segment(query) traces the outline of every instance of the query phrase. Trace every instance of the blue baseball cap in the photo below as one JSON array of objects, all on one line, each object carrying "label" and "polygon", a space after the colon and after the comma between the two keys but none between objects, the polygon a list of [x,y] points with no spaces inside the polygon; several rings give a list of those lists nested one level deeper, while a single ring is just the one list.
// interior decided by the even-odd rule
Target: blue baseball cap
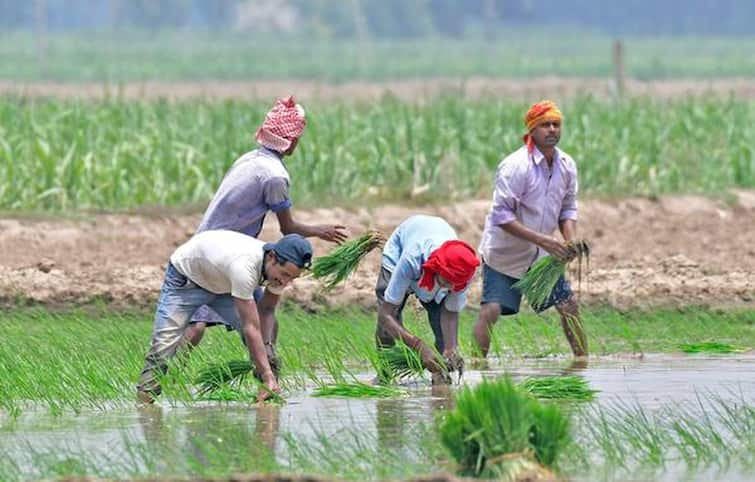
[{"label": "blue baseball cap", "polygon": [[266,243],[263,247],[264,251],[273,251],[279,260],[290,262],[301,268],[309,268],[311,264],[313,254],[313,250],[310,242],[305,238],[298,234],[287,234],[275,243]]}]

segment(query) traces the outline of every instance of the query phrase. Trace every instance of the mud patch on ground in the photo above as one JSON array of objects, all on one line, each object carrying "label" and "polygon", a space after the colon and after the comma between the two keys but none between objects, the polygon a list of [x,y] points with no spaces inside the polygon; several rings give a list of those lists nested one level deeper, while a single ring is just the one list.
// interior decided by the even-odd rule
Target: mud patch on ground
[{"label": "mud patch on ground", "polygon": [[[581,202],[580,233],[594,244],[590,275],[581,284],[581,299],[588,304],[609,304],[619,308],[664,306],[705,305],[716,307],[752,306],[755,299],[755,192],[736,192],[737,202],[730,203],[696,196],[663,197],[658,199],[632,198],[612,201],[588,200]],[[202,214],[151,213],[142,215],[132,214],[93,215],[83,220],[0,218],[0,299],[4,304],[32,303],[55,307],[103,302],[115,308],[150,308],[157,298],[165,264],[171,252],[191,235]],[[394,206],[354,209],[337,208],[295,211],[296,218],[307,223],[343,222],[355,236],[368,228],[378,228],[389,234],[403,219],[418,212],[442,216],[456,228],[461,238],[477,246],[490,202],[486,200],[472,200],[449,206],[404,207]],[[373,291],[381,256],[374,251],[346,284],[326,294],[319,283],[310,278],[299,279],[286,291],[285,297],[308,309],[351,306],[373,307]],[[277,220],[269,216],[261,237],[270,241],[278,236]],[[471,308],[478,304],[482,282],[475,280],[470,293]],[[325,254],[329,244],[315,239],[316,254]]]}]

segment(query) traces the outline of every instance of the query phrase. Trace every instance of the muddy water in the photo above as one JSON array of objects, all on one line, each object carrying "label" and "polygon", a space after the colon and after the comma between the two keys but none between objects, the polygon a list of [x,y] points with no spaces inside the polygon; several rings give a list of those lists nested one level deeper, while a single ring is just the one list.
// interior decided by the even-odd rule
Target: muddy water
[{"label": "muddy water", "polygon": [[[426,382],[407,383],[408,396],[391,399],[314,398],[309,391],[290,393],[287,405],[256,407],[241,403],[200,403],[190,406],[174,405],[164,400],[157,406],[144,409],[124,408],[55,417],[45,411],[26,412],[16,420],[2,419],[0,430],[0,457],[14,462],[16,473],[26,478],[37,478],[49,458],[84,458],[108,475],[108,468],[99,465],[124,466],[147,473],[159,457],[150,456],[167,447],[186,448],[185,453],[195,453],[200,462],[207,456],[205,444],[244,454],[257,447],[268,447],[279,462],[297,465],[285,441],[289,437],[315,444],[320,436],[334,441],[357,433],[360,441],[393,451],[413,442],[419,427],[429,426],[438,412],[453,403],[453,389],[432,388]],[[755,353],[726,356],[690,356],[646,355],[641,358],[600,358],[583,364],[561,359],[537,359],[506,362],[494,361],[467,371],[462,382],[472,384],[507,373],[518,379],[528,376],[570,374],[582,375],[598,393],[596,404],[608,407],[623,402],[636,403],[650,412],[668,404],[700,401],[700,395],[711,394],[734,401],[755,401]],[[736,473],[712,474],[702,472],[692,480],[750,480],[747,476]],[[679,473],[671,470],[657,476],[657,480],[677,480]],[[369,380],[370,374],[364,374],[364,381]]]}]

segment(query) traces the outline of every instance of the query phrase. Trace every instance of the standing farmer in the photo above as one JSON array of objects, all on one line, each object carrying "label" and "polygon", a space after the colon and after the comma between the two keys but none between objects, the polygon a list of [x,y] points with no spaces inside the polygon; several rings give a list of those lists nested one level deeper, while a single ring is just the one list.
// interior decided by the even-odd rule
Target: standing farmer
[{"label": "standing farmer", "polygon": [[396,338],[419,353],[423,366],[432,372],[434,384],[442,379],[442,369],[432,348],[419,338],[412,334],[403,326],[402,313],[408,296],[413,293],[419,300],[427,312],[429,322],[434,334],[436,351],[453,364],[461,364],[457,349],[458,317],[466,302],[466,291],[470,281],[479,265],[479,261],[472,247],[460,240],[451,226],[440,217],[415,215],[402,222],[388,239],[383,250],[381,271],[375,289],[378,305],[378,322],[376,336],[378,346],[392,346]]},{"label": "standing farmer", "polygon": [[[560,139],[562,114],[553,102],[546,100],[533,104],[526,115],[525,122],[528,132],[524,137],[524,146],[505,158],[498,166],[492,206],[487,216],[480,248],[483,260],[483,290],[479,317],[474,329],[474,338],[482,354],[486,357],[490,344],[490,331],[500,315],[512,315],[519,311],[521,293],[512,287],[525,273],[537,259],[549,254],[563,260],[569,260],[572,255],[566,243],[575,240],[577,225],[577,166],[570,156],[556,147]],[[567,281],[561,276],[545,304],[535,308],[539,311],[555,306],[561,317],[562,327],[575,357],[588,355],[587,340],[582,328],[577,302]],[[552,235],[558,227],[565,242],[560,241]]]},{"label": "standing farmer", "polygon": [[[282,158],[293,154],[306,125],[305,110],[290,97],[276,101],[272,109],[268,112],[262,125],[257,131],[256,138],[261,147],[245,154],[233,163],[211,201],[196,232],[219,229],[235,231],[257,237],[262,229],[265,216],[269,210],[276,214],[281,232],[285,235],[294,233],[306,237],[316,236],[324,240],[341,243],[346,237],[343,225],[308,225],[295,221],[291,212],[292,202],[289,195],[290,179]],[[258,292],[260,316],[272,318],[271,332],[262,334],[277,375],[277,358],[274,351],[278,326],[273,314],[281,294],[268,291],[263,295]],[[190,346],[196,346],[201,340],[207,325],[225,324],[230,328],[218,314],[204,306],[197,311],[192,318],[192,323],[186,333],[186,340]]]},{"label": "standing farmer", "polygon": [[197,234],[174,251],[167,267],[155,315],[151,344],[137,386],[138,399],[149,404],[162,392],[158,377],[166,372],[168,360],[174,356],[191,317],[200,306],[208,306],[221,315],[228,325],[239,332],[249,351],[250,358],[268,391],[261,391],[258,399],[263,400],[278,390],[277,381],[269,362],[263,339],[265,321],[259,314],[255,293],[260,286],[265,286],[267,292],[277,294],[311,264],[312,252],[311,243],[297,234],[286,235],[276,243],[267,243],[237,232],[222,230],[210,230]]}]

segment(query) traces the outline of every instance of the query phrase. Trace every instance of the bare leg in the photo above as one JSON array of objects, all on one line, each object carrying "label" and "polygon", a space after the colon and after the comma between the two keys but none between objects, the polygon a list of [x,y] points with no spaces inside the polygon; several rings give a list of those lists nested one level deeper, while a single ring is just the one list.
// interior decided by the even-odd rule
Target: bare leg
[{"label": "bare leg", "polygon": [[481,305],[478,320],[473,330],[473,347],[478,349],[483,358],[487,356],[490,348],[490,333],[501,312],[501,306],[497,303],[490,302]]},{"label": "bare leg", "polygon": [[586,336],[583,329],[583,325],[580,317],[577,300],[572,296],[567,300],[557,305],[556,308],[561,317],[561,322],[564,333],[575,357],[584,357],[588,356],[588,345]]}]

